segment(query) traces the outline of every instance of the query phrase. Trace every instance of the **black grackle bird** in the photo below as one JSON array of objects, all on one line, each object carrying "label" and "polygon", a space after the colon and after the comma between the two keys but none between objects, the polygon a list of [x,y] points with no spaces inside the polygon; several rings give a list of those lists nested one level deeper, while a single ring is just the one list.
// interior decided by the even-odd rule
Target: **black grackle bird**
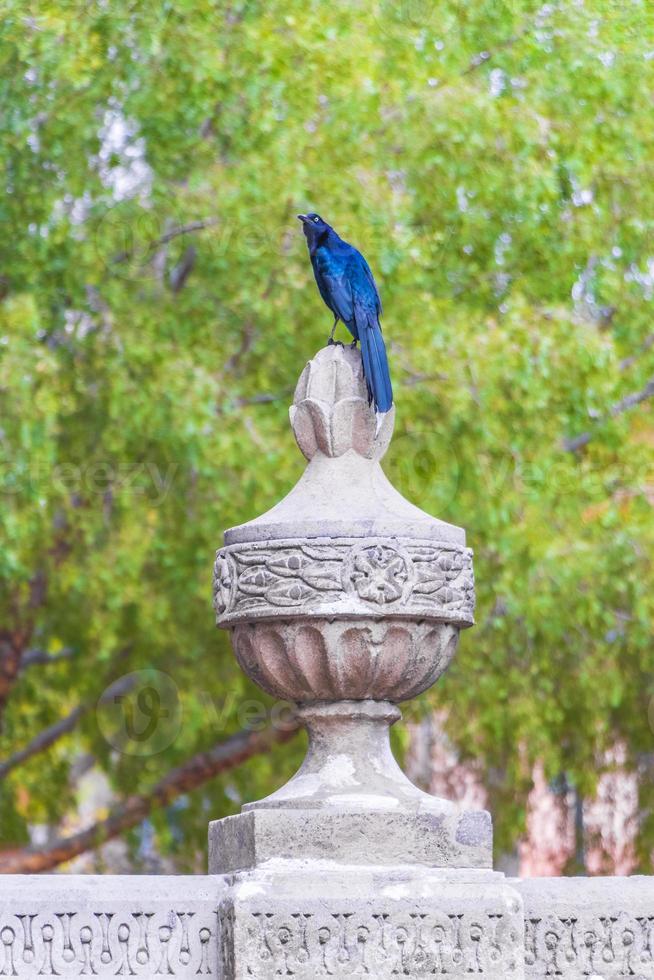
[{"label": "black grackle bird", "polygon": [[371,271],[365,259],[357,249],[341,239],[331,226],[315,213],[297,215],[302,222],[315,277],[321,296],[335,318],[328,343],[332,343],[337,323],[342,320],[354,338],[353,345],[360,341],[364,375],[367,383],[369,402],[374,402],[376,411],[382,413],[390,410],[393,399],[388,363],[379,320],[382,309],[379,294]]}]

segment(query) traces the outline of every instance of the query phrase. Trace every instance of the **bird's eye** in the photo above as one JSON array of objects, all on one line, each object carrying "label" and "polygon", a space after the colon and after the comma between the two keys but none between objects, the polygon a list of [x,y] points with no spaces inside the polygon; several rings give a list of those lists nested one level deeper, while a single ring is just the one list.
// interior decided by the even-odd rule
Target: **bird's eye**
[{"label": "bird's eye", "polygon": [[318,216],[315,216],[313,220],[314,220],[315,223],[318,223],[320,219],[319,218]]}]

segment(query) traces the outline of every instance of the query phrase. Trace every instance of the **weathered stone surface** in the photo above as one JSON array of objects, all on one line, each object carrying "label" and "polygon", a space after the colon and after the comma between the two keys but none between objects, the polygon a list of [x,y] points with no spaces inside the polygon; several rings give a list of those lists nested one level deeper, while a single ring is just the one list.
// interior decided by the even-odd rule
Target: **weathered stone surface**
[{"label": "weathered stone surface", "polygon": [[378,459],[385,453],[392,435],[395,415],[394,407],[378,420],[368,406],[367,389],[363,374],[361,358],[357,351],[337,345],[320,351],[307,365],[299,378],[290,412],[291,423],[299,446],[306,458],[310,460],[319,452],[330,457],[339,457],[352,448],[363,457]]},{"label": "weathered stone surface", "polygon": [[492,829],[489,815],[482,811],[476,814],[424,812],[419,814],[337,810],[333,812],[289,809],[267,810],[259,808],[211,823],[209,829],[209,871],[216,874],[253,868],[278,859],[326,860],[351,865],[382,865],[395,864],[418,865],[434,868],[490,868],[492,860]]},{"label": "weathered stone surface", "polygon": [[173,976],[180,978],[218,977],[218,903],[227,893],[224,879],[201,876],[35,876],[0,876],[0,976],[28,978],[93,976],[106,977],[125,975],[138,977]]},{"label": "weathered stone surface", "polygon": [[519,899],[490,869],[492,858],[492,824],[487,812],[460,812],[452,804],[423,793],[408,780],[392,756],[388,727],[401,717],[396,705],[425,691],[444,673],[454,656],[460,629],[473,624],[474,596],[472,561],[463,530],[432,518],[400,497],[378,465],[392,434],[393,412],[379,419],[368,404],[359,351],[333,347],[319,352],[301,375],[290,416],[297,441],[309,463],[302,478],[283,501],[262,517],[227,532],[214,569],[214,602],[219,626],[231,629],[234,649],[242,669],[269,694],[294,702],[309,734],[309,751],[297,775],[266,799],[246,804],[241,814],[210,825],[210,871],[237,874],[220,913],[225,978],[395,976],[522,977],[522,923]]},{"label": "weathered stone surface", "polygon": [[628,977],[634,980],[654,980],[654,877],[635,876],[628,878],[562,878],[518,880],[510,882],[523,898],[525,909],[525,952],[526,974],[527,978],[556,977],[565,980],[611,980]]},{"label": "weathered stone surface", "polygon": [[490,868],[492,863],[492,824],[488,812],[461,812],[454,804],[423,792],[409,781],[392,755],[387,727],[401,717],[398,708],[388,702],[362,701],[304,705],[297,711],[309,731],[309,749],[299,772],[287,784],[266,799],[244,805],[242,814],[211,823],[209,834],[210,857],[209,869],[213,874],[248,868],[276,858],[332,861],[349,864],[370,865],[407,863],[431,867]]}]

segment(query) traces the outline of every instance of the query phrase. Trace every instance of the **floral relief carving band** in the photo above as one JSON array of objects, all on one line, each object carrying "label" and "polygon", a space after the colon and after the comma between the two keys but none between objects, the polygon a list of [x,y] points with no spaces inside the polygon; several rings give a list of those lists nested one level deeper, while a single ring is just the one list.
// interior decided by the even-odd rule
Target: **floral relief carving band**
[{"label": "floral relief carving band", "polygon": [[390,542],[348,538],[311,541],[275,541],[265,545],[250,543],[228,546],[218,552],[214,569],[214,602],[218,622],[222,626],[259,617],[274,618],[292,611],[294,615],[319,615],[321,607],[327,605],[338,612],[397,617],[409,614],[467,626],[472,624],[474,609],[474,584],[471,549],[460,546],[409,539]]}]

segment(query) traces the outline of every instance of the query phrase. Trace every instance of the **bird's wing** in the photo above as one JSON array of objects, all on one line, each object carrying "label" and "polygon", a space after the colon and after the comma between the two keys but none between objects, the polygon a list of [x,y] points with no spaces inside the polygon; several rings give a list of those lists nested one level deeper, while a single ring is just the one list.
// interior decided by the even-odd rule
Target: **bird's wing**
[{"label": "bird's wing", "polygon": [[352,322],[353,317],[353,302],[351,281],[347,269],[340,264],[336,265],[329,262],[327,258],[316,256],[314,267],[315,276],[322,297],[328,307],[346,323]]},{"label": "bird's wing", "polygon": [[381,303],[378,291],[371,271],[364,257],[358,251],[353,249],[349,264],[349,279],[352,289],[355,316],[365,311],[367,315],[366,318],[358,317],[366,322],[378,324],[379,315],[381,311]]},{"label": "bird's wing", "polygon": [[378,289],[372,272],[364,256],[358,252],[366,278],[374,293],[376,301],[376,310],[378,315],[382,315],[382,304]]}]

